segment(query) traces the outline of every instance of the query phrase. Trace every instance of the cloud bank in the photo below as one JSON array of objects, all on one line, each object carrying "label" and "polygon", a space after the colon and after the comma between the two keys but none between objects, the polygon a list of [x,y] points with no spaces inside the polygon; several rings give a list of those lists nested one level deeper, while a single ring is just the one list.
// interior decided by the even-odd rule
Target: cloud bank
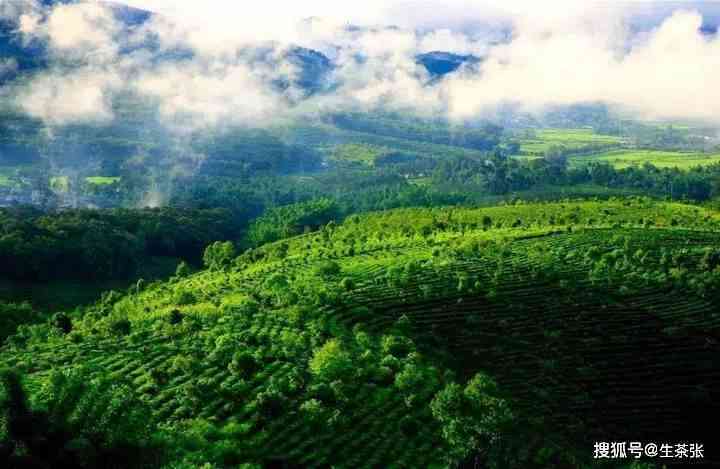
[{"label": "cloud bank", "polygon": [[[17,41],[46,43],[52,66],[19,83],[9,85],[14,102],[25,112],[52,125],[80,122],[110,122],[117,118],[112,102],[120,95],[131,95],[154,107],[164,123],[178,129],[235,124],[262,126],[285,118],[306,118],[326,112],[379,109],[396,110],[463,121],[489,115],[500,106],[510,103],[532,113],[548,106],[601,101],[628,112],[659,119],[699,119],[717,124],[720,113],[720,88],[713,83],[720,69],[720,39],[701,32],[702,16],[697,10],[678,8],[655,27],[641,32],[631,29],[626,8],[577,7],[580,1],[543,8],[541,15],[529,2],[498,10],[481,5],[468,11],[484,25],[470,28],[460,17],[459,4],[450,4],[441,15],[429,16],[435,2],[419,2],[396,27],[391,24],[401,3],[369,2],[364,9],[348,11],[346,17],[358,21],[350,28],[340,9],[326,5],[327,17],[299,18],[301,11],[317,12],[311,8],[287,13],[288,20],[262,31],[272,18],[259,13],[227,15],[225,22],[200,21],[201,15],[173,13],[172,2],[166,2],[164,12],[137,26],[119,22],[114,7],[105,4],[86,2],[44,8],[29,0],[2,5],[0,16],[14,20]],[[436,50],[483,58],[480,64],[466,66],[440,80],[434,80],[416,56]],[[295,55],[297,45],[324,53],[333,64],[319,89],[310,92],[300,84],[304,72]],[[13,66],[10,62],[1,62],[0,69]]]}]

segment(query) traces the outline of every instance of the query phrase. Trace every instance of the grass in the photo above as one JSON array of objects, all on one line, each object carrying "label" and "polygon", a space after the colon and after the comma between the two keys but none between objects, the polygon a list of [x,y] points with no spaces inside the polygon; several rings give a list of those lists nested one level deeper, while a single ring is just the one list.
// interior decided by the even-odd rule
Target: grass
[{"label": "grass", "polygon": [[85,180],[88,183],[92,185],[102,186],[107,185],[111,185],[120,181],[120,177],[91,176],[93,177],[86,177]]},{"label": "grass", "polygon": [[374,166],[375,162],[378,157],[388,153],[388,149],[383,147],[367,144],[351,143],[333,146],[328,152],[331,160],[350,162],[358,162],[370,166]]},{"label": "grass", "polygon": [[430,158],[454,158],[465,157],[475,159],[485,159],[485,152],[462,147],[453,146],[379,135],[365,132],[341,129],[327,124],[300,124],[295,123],[282,127],[276,127],[269,130],[276,135],[283,136],[292,133],[295,141],[316,148],[328,154],[328,142],[332,142],[335,146],[351,144],[370,148],[387,150],[389,152],[396,152],[407,153]]},{"label": "grass", "polygon": [[586,128],[582,128],[578,129],[541,129],[536,132],[538,137],[542,140],[551,141],[588,143],[590,142],[619,143],[622,139],[617,136],[596,134],[592,129]]},{"label": "grass", "polygon": [[664,168],[677,168],[686,170],[694,167],[714,164],[720,162],[720,153],[679,152],[650,150],[615,150],[598,154],[578,156],[571,158],[571,163],[577,165],[585,164],[598,161],[608,163],[619,169],[635,166],[641,166],[646,163],[650,163],[657,167]]},{"label": "grass", "polygon": [[535,130],[533,135],[529,137],[521,134],[519,142],[521,146],[520,151],[522,155],[536,156],[544,154],[547,150],[553,146],[562,146],[572,150],[583,151],[588,147],[593,145],[612,146],[620,145],[622,141],[621,137],[616,136],[595,134],[592,129],[579,128],[581,129],[545,129]]}]

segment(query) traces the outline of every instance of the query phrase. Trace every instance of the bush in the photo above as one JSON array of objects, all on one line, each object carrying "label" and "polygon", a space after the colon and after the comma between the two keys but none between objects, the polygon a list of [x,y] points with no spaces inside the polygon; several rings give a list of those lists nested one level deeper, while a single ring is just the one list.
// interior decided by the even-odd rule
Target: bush
[{"label": "bush", "polygon": [[228,370],[235,375],[246,377],[255,372],[258,368],[258,364],[254,356],[249,351],[237,351],[232,357],[231,361],[228,366]]},{"label": "bush", "polygon": [[333,261],[326,260],[321,262],[316,266],[314,270],[315,274],[321,277],[326,278],[334,276],[340,273],[341,271],[340,265]]},{"label": "bush", "polygon": [[221,270],[230,267],[236,256],[236,250],[234,244],[229,241],[221,242],[217,241],[209,245],[205,250],[203,257],[204,266],[212,270]]},{"label": "bush", "polygon": [[322,423],[326,420],[326,410],[320,401],[316,399],[312,398],[300,404],[300,410],[310,424],[314,425]]},{"label": "bush", "polygon": [[111,323],[110,328],[111,332],[117,335],[125,336],[129,334],[131,330],[131,323],[128,319],[125,318],[116,320]]},{"label": "bush", "polygon": [[412,351],[414,350],[414,345],[410,339],[406,337],[394,335],[387,335],[382,338],[381,347],[383,354],[390,355],[398,358],[402,358]]},{"label": "bush", "polygon": [[412,437],[418,434],[420,426],[417,420],[411,416],[407,415],[400,419],[399,427],[404,436]]},{"label": "bush", "polygon": [[434,417],[441,423],[443,436],[458,461],[474,451],[479,451],[487,455],[491,454],[500,447],[499,442],[500,436],[511,434],[509,427],[513,421],[513,416],[506,401],[500,397],[495,381],[483,374],[477,373],[464,388],[456,383],[451,383],[437,393],[430,405]]},{"label": "bush", "polygon": [[70,318],[64,312],[60,312],[52,315],[51,323],[56,329],[60,330],[63,334],[67,334],[71,332],[72,328],[72,322]]},{"label": "bush", "polygon": [[311,372],[324,381],[333,381],[347,376],[352,371],[352,361],[349,354],[344,349],[341,342],[337,339],[331,339],[315,351],[309,365]]},{"label": "bush", "polygon": [[275,418],[282,415],[286,402],[286,398],[279,392],[275,390],[268,390],[258,393],[256,400],[258,410],[263,417],[270,418]]},{"label": "bush", "polygon": [[346,291],[350,291],[354,289],[355,287],[355,283],[352,278],[348,277],[345,277],[341,282],[341,287]]},{"label": "bush", "polygon": [[186,290],[179,290],[175,292],[173,298],[173,302],[177,305],[181,306],[190,305],[196,303],[196,298],[193,292]]},{"label": "bush", "polygon": [[[10,337],[26,324],[30,324],[42,321],[42,315],[34,310],[29,303],[25,303],[17,304],[0,302],[0,346],[6,338]],[[15,342],[16,344],[24,341],[19,338]]]},{"label": "bush", "polygon": [[170,324],[175,325],[180,324],[183,320],[183,314],[177,309],[173,309],[170,314],[168,319]]}]

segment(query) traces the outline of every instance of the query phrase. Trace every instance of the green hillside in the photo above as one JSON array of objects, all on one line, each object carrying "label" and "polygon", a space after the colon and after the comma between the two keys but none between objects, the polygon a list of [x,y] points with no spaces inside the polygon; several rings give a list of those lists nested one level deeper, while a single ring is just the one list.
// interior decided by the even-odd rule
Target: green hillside
[{"label": "green hillside", "polygon": [[[182,270],[169,282],[140,283],[125,294],[112,293],[68,321],[55,317],[48,326],[24,327],[1,349],[0,360],[22,373],[33,403],[87,435],[127,431],[130,425],[173,443],[157,459],[170,467],[237,467],[240,463],[319,467],[442,467],[473,457],[490,467],[592,467],[592,441],[690,439],[718,417],[717,341],[720,324],[720,213],[698,207],[633,198],[604,201],[572,201],[479,208],[406,209],[352,216],[339,226],[332,222],[316,232],[269,244],[235,257],[230,245],[215,243],[205,253],[207,269],[191,276]],[[87,457],[87,447],[73,449],[79,458]],[[94,425],[82,425],[87,415],[95,416]]]}]

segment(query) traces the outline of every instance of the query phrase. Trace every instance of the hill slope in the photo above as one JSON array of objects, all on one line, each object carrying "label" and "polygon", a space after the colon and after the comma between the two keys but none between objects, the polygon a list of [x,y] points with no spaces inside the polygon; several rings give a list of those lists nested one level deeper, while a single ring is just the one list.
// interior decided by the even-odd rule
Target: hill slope
[{"label": "hill slope", "polygon": [[48,383],[68,382],[69,370],[82,379],[103,377],[126,386],[173,438],[172,459],[229,466],[243,462],[338,467],[425,467],[442,465],[469,457],[519,467],[581,466],[592,463],[592,441],[675,441],[708,438],[696,430],[717,419],[720,372],[716,360],[720,322],[720,215],[697,207],[631,199],[602,202],[571,202],[472,209],[412,209],[350,217],[344,224],[251,250],[233,261],[221,244],[208,251],[209,270],[191,276],[179,275],[168,283],[140,284],[125,295],[111,294],[68,327],[24,330],[1,351],[2,361],[24,373],[32,395],[48,396]]}]

